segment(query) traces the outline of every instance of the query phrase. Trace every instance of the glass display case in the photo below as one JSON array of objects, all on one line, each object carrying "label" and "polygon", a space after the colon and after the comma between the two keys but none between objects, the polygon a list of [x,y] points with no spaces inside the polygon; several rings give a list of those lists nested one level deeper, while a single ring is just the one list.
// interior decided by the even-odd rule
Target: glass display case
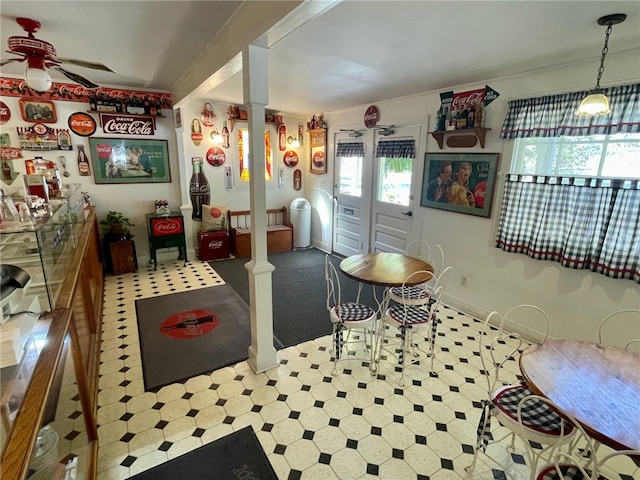
[{"label": "glass display case", "polygon": [[[16,312],[30,311],[34,308],[39,312],[54,309],[59,295],[62,282],[70,266],[85,219],[84,201],[79,184],[66,184],[62,190],[60,197],[51,200],[44,213],[37,216],[31,215],[21,215],[22,219],[4,220],[0,225],[0,260],[2,264],[3,285],[10,284],[16,288],[9,292],[3,289],[2,300],[2,324]],[[34,299],[38,300],[34,306]]]}]

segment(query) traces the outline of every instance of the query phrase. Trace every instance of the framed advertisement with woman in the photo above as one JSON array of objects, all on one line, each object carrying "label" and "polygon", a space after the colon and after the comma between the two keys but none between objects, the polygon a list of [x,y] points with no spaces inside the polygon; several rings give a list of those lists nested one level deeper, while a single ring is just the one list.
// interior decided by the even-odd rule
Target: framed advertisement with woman
[{"label": "framed advertisement with woman", "polygon": [[495,180],[500,153],[426,153],[424,173],[422,185],[421,206],[490,218],[493,197]]},{"label": "framed advertisement with woman", "polygon": [[168,140],[127,139],[117,138],[97,138],[91,137],[89,140],[95,180],[96,184],[139,183],[170,183],[171,179],[168,152]]}]

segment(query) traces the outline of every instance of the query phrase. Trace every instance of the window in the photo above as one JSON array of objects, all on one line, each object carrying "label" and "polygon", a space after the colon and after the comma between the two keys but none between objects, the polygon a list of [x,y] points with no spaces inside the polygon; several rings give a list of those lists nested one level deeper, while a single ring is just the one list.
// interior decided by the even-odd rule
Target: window
[{"label": "window", "polygon": [[534,175],[561,175],[618,178],[640,178],[640,134],[634,133],[625,133],[621,134],[581,136],[573,137],[568,136],[545,138],[518,138],[515,142],[513,159],[511,171],[515,173]]},{"label": "window", "polygon": [[[250,164],[249,141],[249,131],[246,129],[238,129],[238,156],[240,176],[240,181],[249,181],[250,177]],[[265,180],[272,180],[272,151],[269,131],[265,131]]]}]

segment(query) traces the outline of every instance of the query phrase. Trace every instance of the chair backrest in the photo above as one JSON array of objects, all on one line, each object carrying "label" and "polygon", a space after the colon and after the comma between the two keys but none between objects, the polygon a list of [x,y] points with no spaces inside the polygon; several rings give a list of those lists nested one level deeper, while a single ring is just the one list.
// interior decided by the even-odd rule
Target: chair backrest
[{"label": "chair backrest", "polygon": [[331,310],[335,306],[341,304],[341,291],[340,282],[336,268],[330,260],[328,253],[325,257],[325,279],[327,287],[327,301],[326,299],[327,310]]},{"label": "chair backrest", "polygon": [[519,370],[517,366],[516,359],[520,352],[528,344],[520,332],[524,330],[522,321],[529,329],[535,319],[541,332],[541,342],[546,341],[549,329],[549,319],[545,312],[537,306],[526,304],[514,306],[502,315],[496,311],[489,313],[485,320],[479,341],[479,354],[486,380],[489,395],[500,386],[511,381],[505,382],[501,377],[501,373],[509,361],[515,363],[512,373]]},{"label": "chair backrest", "polygon": [[606,344],[620,347],[630,351],[640,352],[640,309],[623,309],[612,313],[604,318],[599,327],[598,340],[599,344]]},{"label": "chair backrest", "polygon": [[432,245],[422,239],[416,239],[409,242],[405,250],[405,254],[425,261],[432,266],[437,276],[440,273],[444,266],[444,253],[442,247],[439,245]]},{"label": "chair backrest", "polygon": [[[584,477],[566,476],[567,480],[576,478],[591,479],[595,480],[598,476],[598,465],[593,465],[588,471],[584,466],[589,459],[578,455],[576,448],[570,447],[578,445],[583,449],[595,455],[596,450],[593,439],[586,433],[581,425],[570,415],[548,398],[536,395],[530,395],[523,398],[518,404],[516,416],[522,438],[527,438],[526,432],[530,424],[544,424],[547,419],[548,423],[559,426],[558,437],[558,442],[551,447],[548,453],[549,464],[541,469],[550,471],[557,470],[560,479],[565,479],[564,472],[560,465],[575,465],[581,472]],[[524,444],[528,455],[530,459],[537,454],[533,451],[533,446],[525,440]],[[541,412],[548,412],[549,409],[559,415],[558,416],[546,419],[540,418]],[[570,444],[569,448],[564,448],[566,444]]]}]

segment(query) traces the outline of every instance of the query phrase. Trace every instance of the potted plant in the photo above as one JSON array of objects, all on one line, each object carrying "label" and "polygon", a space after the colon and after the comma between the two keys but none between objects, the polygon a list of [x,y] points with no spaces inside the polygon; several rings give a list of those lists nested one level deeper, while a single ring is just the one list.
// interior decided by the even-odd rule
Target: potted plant
[{"label": "potted plant", "polygon": [[124,244],[119,245],[132,250],[133,254],[127,257],[133,257],[133,263],[130,267],[133,272],[137,267],[137,262],[135,259],[135,246],[132,241],[133,235],[131,232],[131,227],[135,226],[123,213],[114,211],[109,211],[104,219],[102,219],[99,223],[103,231],[102,245],[103,249],[106,271],[114,273],[114,260],[112,257],[111,246],[117,242],[126,241],[131,240],[129,248]]}]

